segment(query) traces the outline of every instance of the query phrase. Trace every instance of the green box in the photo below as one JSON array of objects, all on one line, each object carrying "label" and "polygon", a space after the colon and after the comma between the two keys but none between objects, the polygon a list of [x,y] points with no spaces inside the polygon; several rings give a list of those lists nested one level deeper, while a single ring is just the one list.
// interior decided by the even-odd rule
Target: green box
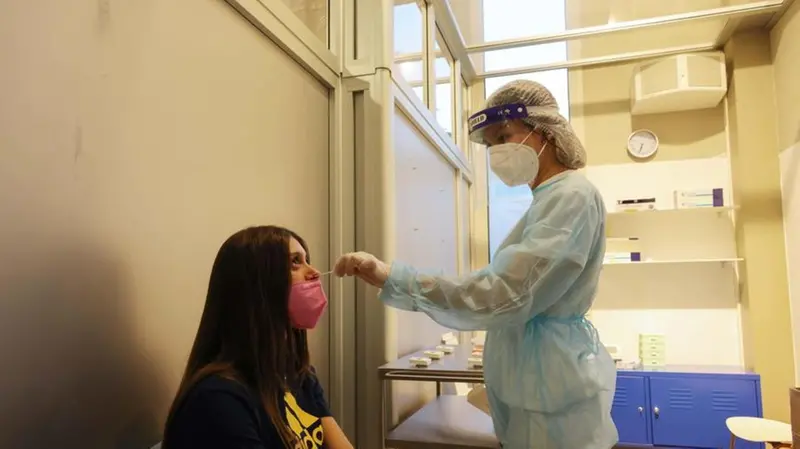
[{"label": "green box", "polygon": [[643,344],[665,344],[666,340],[665,336],[661,334],[639,334],[639,341],[640,345]]}]

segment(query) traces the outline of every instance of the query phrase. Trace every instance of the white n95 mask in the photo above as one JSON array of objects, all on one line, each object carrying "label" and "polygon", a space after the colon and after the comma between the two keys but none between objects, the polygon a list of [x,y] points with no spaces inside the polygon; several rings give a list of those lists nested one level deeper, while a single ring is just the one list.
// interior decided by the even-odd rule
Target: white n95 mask
[{"label": "white n95 mask", "polygon": [[528,184],[535,179],[538,174],[539,166],[539,156],[546,146],[546,141],[538,155],[532,147],[524,144],[532,133],[520,143],[506,143],[492,146],[488,149],[491,169],[503,183],[510,187],[520,186]]}]

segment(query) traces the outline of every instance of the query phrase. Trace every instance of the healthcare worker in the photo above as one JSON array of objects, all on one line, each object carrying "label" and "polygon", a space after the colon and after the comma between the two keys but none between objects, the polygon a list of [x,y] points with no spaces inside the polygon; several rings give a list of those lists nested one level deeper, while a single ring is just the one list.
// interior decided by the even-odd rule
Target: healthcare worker
[{"label": "healthcare worker", "polygon": [[543,86],[533,81],[514,81],[497,90],[487,101],[487,108],[469,118],[470,139],[488,146],[490,166],[499,179],[509,186],[530,185],[533,198],[530,208],[500,246],[489,266],[461,278],[422,274],[413,267],[396,261],[390,265],[363,251],[344,255],[334,265],[338,276],[357,276],[382,290],[379,297],[385,304],[399,309],[424,312],[441,325],[458,330],[487,330],[484,358],[485,383],[496,434],[505,449],[609,449],[619,440],[610,412],[615,389],[616,367],[586,315],[595,297],[605,250],[605,210],[600,193],[583,175],[574,171],[586,165],[586,152],[567,120],[561,116],[553,95]]}]

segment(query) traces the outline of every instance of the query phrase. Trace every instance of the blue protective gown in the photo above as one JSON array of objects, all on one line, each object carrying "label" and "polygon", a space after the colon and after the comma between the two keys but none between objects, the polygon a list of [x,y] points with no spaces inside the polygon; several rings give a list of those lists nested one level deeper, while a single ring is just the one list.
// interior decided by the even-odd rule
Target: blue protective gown
[{"label": "blue protective gown", "polygon": [[595,297],[605,250],[605,209],[600,193],[583,175],[570,170],[551,178],[534,190],[531,206],[499,248],[490,266],[462,277],[448,277],[423,274],[407,264],[394,262],[380,297],[385,304],[399,309],[424,312],[441,325],[458,330],[488,330],[484,354],[484,374],[495,431],[505,449],[609,449],[618,441],[618,434],[610,415],[616,380],[615,364],[599,340],[597,332],[585,316]]}]

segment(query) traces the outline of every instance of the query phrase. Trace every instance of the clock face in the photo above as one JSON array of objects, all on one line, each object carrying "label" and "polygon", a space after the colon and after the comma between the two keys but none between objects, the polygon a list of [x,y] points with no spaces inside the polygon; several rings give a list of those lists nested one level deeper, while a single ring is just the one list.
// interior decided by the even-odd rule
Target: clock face
[{"label": "clock face", "polygon": [[654,133],[648,130],[639,130],[631,134],[628,140],[627,151],[628,149],[629,154],[635,158],[642,159],[648,158],[654,155],[658,148],[658,138]]}]

